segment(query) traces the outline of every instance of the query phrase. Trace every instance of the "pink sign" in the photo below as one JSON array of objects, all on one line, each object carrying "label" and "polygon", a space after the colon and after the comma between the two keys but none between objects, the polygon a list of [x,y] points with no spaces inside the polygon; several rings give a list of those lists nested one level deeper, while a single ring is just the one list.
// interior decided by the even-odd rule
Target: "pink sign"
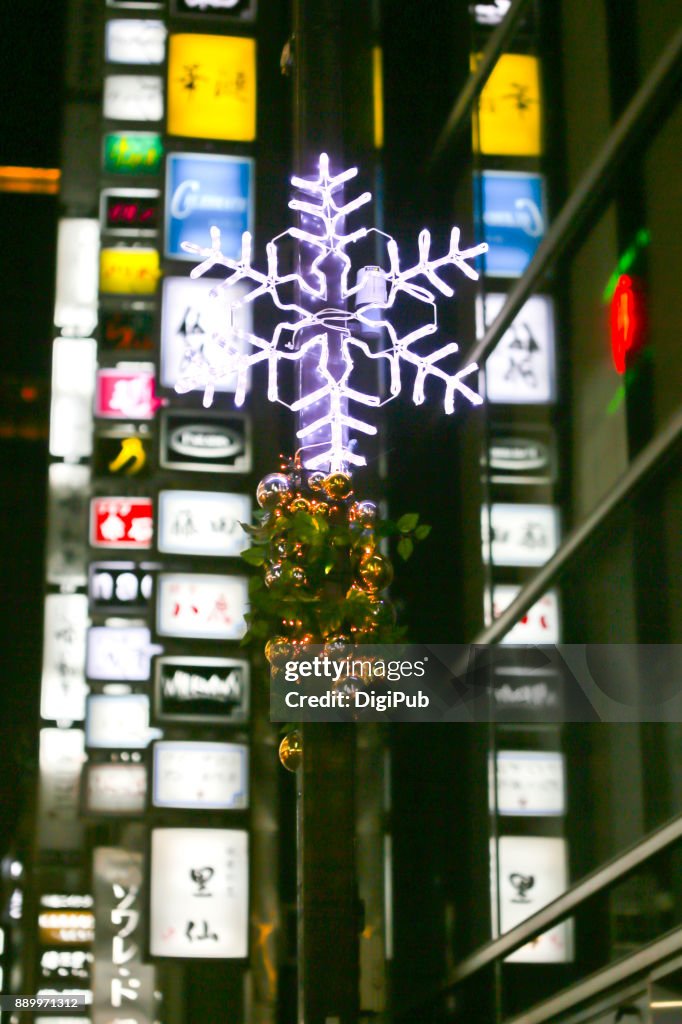
[{"label": "pink sign", "polygon": [[155,381],[153,370],[136,369],[100,369],[97,374],[95,401],[95,413],[97,417],[117,419],[151,419],[161,402],[154,394]]},{"label": "pink sign", "polygon": [[151,547],[153,530],[153,507],[151,498],[101,497],[92,499],[90,507],[90,542],[92,546],[110,548],[134,548],[145,549]]}]

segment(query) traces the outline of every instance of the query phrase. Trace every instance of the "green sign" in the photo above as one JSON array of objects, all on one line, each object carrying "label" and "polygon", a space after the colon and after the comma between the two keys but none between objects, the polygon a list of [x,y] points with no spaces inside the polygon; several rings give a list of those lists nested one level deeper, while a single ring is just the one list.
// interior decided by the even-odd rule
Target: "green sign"
[{"label": "green sign", "polygon": [[156,175],[160,173],[163,153],[161,135],[153,133],[137,133],[118,132],[107,134],[104,139],[104,173],[130,176],[147,175]]}]

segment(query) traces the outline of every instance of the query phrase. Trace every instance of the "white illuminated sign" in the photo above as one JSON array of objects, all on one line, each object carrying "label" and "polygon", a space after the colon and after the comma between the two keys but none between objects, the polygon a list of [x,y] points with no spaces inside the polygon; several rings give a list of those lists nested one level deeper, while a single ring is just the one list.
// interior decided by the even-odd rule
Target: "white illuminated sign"
[{"label": "white illuminated sign", "polygon": [[248,603],[248,583],[246,577],[191,574],[160,574],[157,581],[157,631],[159,635],[209,639],[240,640],[246,629],[244,617]]},{"label": "white illuminated sign", "polygon": [[559,752],[547,751],[516,751],[505,750],[497,752],[497,802],[495,806],[493,781],[494,765],[492,754],[490,760],[491,781],[490,810],[504,816],[562,816],[566,811],[564,755]]},{"label": "white illuminated sign", "polygon": [[[497,840],[497,866],[498,892],[493,886],[494,935],[506,933],[564,893],[568,886],[567,859],[567,844],[564,838],[517,836],[503,836]],[[506,961],[521,963],[558,963],[572,961],[572,921],[565,921],[553,927],[507,957]]]},{"label": "white illuminated sign", "polygon": [[41,684],[41,718],[53,721],[83,721],[87,688],[85,680],[85,641],[88,619],[87,596],[80,594],[51,594],[46,597],[44,607],[43,658]]},{"label": "white illuminated sign", "polygon": [[[481,511],[482,546],[484,561],[500,566],[539,566],[544,564],[558,548],[560,537],[559,511],[554,505],[497,503],[490,506],[490,523],[487,508],[483,507]],[[489,541],[490,529],[492,533],[492,546]]]},{"label": "white illuminated sign", "polygon": [[49,583],[74,589],[86,583],[87,542],[86,538],[90,472],[89,467],[58,462],[50,465],[48,469],[48,523],[46,549],[46,576]]},{"label": "white illuminated sign", "polygon": [[142,122],[151,122],[160,121],[163,116],[163,100],[162,79],[156,76],[146,75],[107,75],[104,80],[104,117],[111,120]]},{"label": "white illuminated sign", "polygon": [[[248,289],[243,283],[218,291],[218,298],[209,296],[216,283],[210,280],[194,280],[188,277],[168,277],[163,282],[161,337],[161,362],[160,381],[164,387],[173,388],[180,379],[186,377],[192,365],[197,361],[220,364],[225,352],[225,324],[229,321],[231,304],[241,302],[241,306],[234,311],[234,331],[230,332],[226,344],[241,352],[244,346],[236,332],[250,332],[252,328],[252,306],[243,301]],[[214,390],[234,392],[237,384],[236,373],[221,372],[214,379]]]},{"label": "white illuminated sign", "polygon": [[40,732],[39,751],[40,784],[39,803],[39,844],[41,849],[52,850],[62,850],[79,849],[82,841],[82,831],[78,821],[79,789],[81,771],[85,756],[83,730],[76,729],[42,728]]},{"label": "white illuminated sign", "polygon": [[224,829],[158,828],[151,832],[150,897],[150,953],[157,957],[211,959],[244,959],[248,952],[248,836],[247,831]]},{"label": "white illuminated sign", "polygon": [[153,775],[152,804],[158,807],[214,810],[243,809],[248,806],[248,748],[241,744],[187,741],[159,741],[153,747]]},{"label": "white illuminated sign", "polygon": [[[505,635],[500,642],[504,644],[560,644],[560,621],[558,593],[553,589],[541,597]],[[493,586],[492,609],[490,609],[489,594],[486,608],[486,625],[490,625],[512,602],[520,592],[521,586],[501,584]]]},{"label": "white illuminated sign", "polygon": [[[485,374],[485,386],[488,400],[493,403],[520,404],[546,404],[554,402],[556,395],[554,308],[550,297],[537,295],[528,299],[487,360]],[[485,296],[485,323],[483,319],[481,301],[477,305],[477,324],[479,338],[483,335],[486,327],[494,321],[508,297],[506,294],[493,293]]]},{"label": "white illuminated sign", "polygon": [[95,384],[96,358],[96,342],[92,339],[57,338],[53,344],[49,450],[51,455],[72,461],[90,456],[92,449],[92,407]]},{"label": "white illuminated sign", "polygon": [[151,655],[162,651],[159,647],[151,644],[149,628],[142,626],[103,626],[90,628],[87,635],[87,675],[90,679],[120,681],[144,681],[149,679]]},{"label": "white illuminated sign", "polygon": [[159,551],[171,553],[237,557],[248,544],[248,536],[240,524],[251,522],[251,501],[248,495],[218,492],[170,490],[160,492],[158,498],[158,533],[157,546]]},{"label": "white illuminated sign", "polygon": [[146,765],[130,763],[91,763],[86,766],[84,790],[84,809],[86,814],[134,816],[143,814],[145,809],[147,785],[147,770]]},{"label": "white illuminated sign", "polygon": [[149,729],[149,697],[142,694],[125,694],[119,695],[98,694],[90,695],[87,702],[86,719],[86,743],[88,747],[107,749],[130,748],[144,748],[159,732]]},{"label": "white illuminated sign", "polygon": [[154,65],[163,63],[165,56],[165,47],[167,31],[162,21],[145,19],[112,19],[106,23],[105,34],[105,56],[107,61],[111,63]]},{"label": "white illuminated sign", "polygon": [[94,218],[61,218],[58,227],[56,289],[54,321],[65,335],[84,338],[91,334],[97,326],[98,311],[99,222]]}]

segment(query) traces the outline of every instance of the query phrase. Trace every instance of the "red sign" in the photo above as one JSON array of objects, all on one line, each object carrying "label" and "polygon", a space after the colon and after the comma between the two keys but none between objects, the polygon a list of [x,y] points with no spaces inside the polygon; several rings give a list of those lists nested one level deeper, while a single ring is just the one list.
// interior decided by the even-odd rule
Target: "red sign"
[{"label": "red sign", "polygon": [[97,374],[95,401],[95,413],[97,417],[117,419],[151,419],[161,402],[154,394],[155,378],[152,370],[113,368],[115,369],[100,369]]},{"label": "red sign", "polygon": [[636,351],[643,346],[646,320],[643,292],[637,281],[628,275],[621,275],[616,285],[611,302],[610,313],[610,325],[612,356],[616,371],[620,374],[624,374],[627,367],[627,353]]},{"label": "red sign", "polygon": [[108,548],[131,548],[146,549],[151,547],[153,531],[153,507],[151,498],[128,497],[101,497],[92,499],[90,507],[90,542],[92,546]]}]

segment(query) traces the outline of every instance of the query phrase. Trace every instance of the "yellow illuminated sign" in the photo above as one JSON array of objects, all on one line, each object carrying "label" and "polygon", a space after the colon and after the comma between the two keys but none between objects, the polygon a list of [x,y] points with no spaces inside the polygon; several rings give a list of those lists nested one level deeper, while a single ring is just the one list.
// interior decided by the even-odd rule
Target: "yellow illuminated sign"
[{"label": "yellow illuminated sign", "polygon": [[256,41],[246,37],[193,34],[175,34],[170,37],[168,56],[168,134],[180,136],[221,140],[253,141],[256,136]]},{"label": "yellow illuminated sign", "polygon": [[154,294],[160,274],[159,255],[156,250],[141,248],[109,248],[100,251],[100,291],[105,293],[120,294],[149,295]]},{"label": "yellow illuminated sign", "polygon": [[[519,156],[539,156],[542,152],[539,62],[533,55],[505,54],[500,57],[481,93],[478,108],[478,116],[473,125],[473,140],[474,150],[483,154]],[[472,55],[472,68],[476,67],[478,57]]]},{"label": "yellow illuminated sign", "polygon": [[374,139],[374,147],[378,149],[383,148],[384,138],[384,111],[383,88],[383,55],[381,47],[375,46],[372,51],[373,77]]}]

